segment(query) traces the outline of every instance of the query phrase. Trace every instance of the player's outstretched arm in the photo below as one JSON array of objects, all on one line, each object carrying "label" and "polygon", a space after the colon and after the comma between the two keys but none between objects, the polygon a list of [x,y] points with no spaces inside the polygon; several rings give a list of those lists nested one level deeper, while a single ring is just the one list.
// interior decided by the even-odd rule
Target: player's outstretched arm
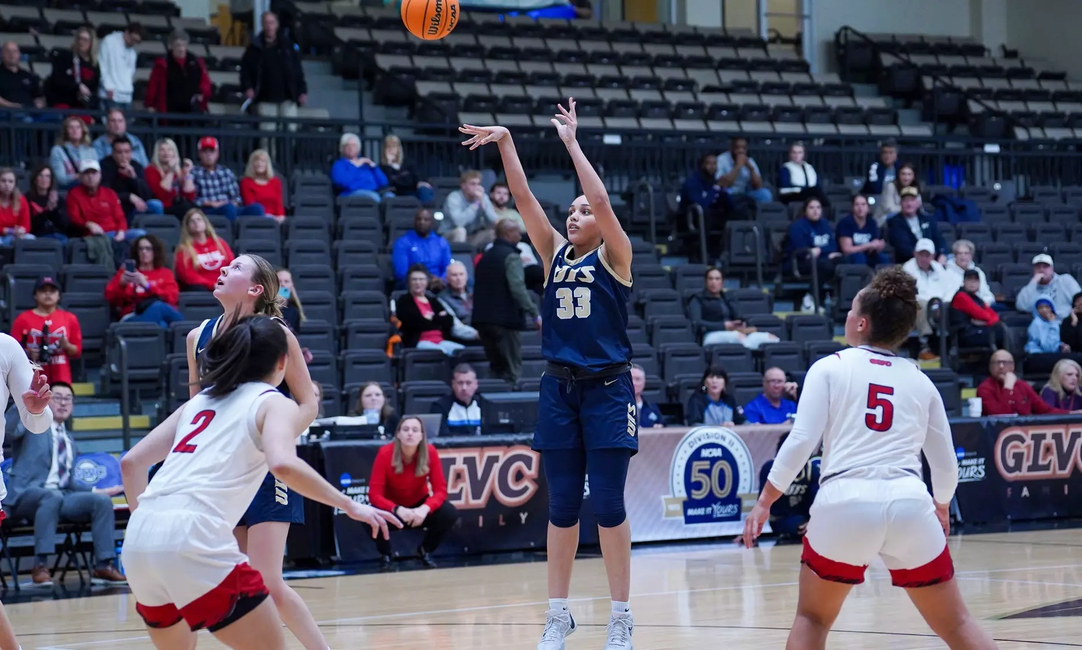
[{"label": "player's outstretched arm", "polygon": [[318,414],[319,408],[319,401],[314,391],[311,377],[302,350],[296,337],[289,329],[283,325],[288,341],[288,355],[285,377],[285,381],[292,396],[299,408],[295,415],[293,435],[294,439],[310,426]]},{"label": "player's outstretched arm", "polygon": [[198,363],[196,359],[196,349],[200,328],[195,328],[189,332],[186,338],[186,349],[188,365],[189,398],[194,398],[202,389],[199,384]]},{"label": "player's outstretched arm", "polygon": [[6,379],[8,390],[18,410],[21,422],[27,430],[33,433],[41,433],[49,429],[53,421],[53,415],[48,405],[52,395],[46,376],[39,368],[30,362],[18,341],[5,334],[0,337],[0,354],[3,358],[1,366],[7,368]]},{"label": "player's outstretched arm", "polygon": [[949,506],[954,496],[958,482],[958,463],[950,427],[942,398],[938,392],[933,389],[929,413],[928,429],[923,447],[923,451],[929,466],[934,498],[937,506]]},{"label": "player's outstretched arm", "polygon": [[546,273],[556,251],[566,241],[550,224],[547,216],[529,187],[527,178],[510,133],[506,128],[498,126],[484,126],[462,125],[459,131],[473,137],[461,143],[473,150],[488,143],[497,143],[501,156],[508,185],[520,214],[526,226],[531,242],[542,256]]},{"label": "player's outstretched arm", "polygon": [[121,469],[125,495],[131,512],[138,507],[139,496],[146,490],[149,480],[149,470],[155,464],[166,459],[173,445],[177,428],[184,406],[182,406],[157,426],[131,449],[121,460]]}]

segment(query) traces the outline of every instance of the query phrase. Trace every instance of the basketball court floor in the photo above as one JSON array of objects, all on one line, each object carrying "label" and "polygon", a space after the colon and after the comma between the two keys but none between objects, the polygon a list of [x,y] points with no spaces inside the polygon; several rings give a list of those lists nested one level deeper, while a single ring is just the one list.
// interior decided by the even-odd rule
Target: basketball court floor
[{"label": "basketball court floor", "polygon": [[[534,649],[541,631],[546,607],[544,562],[530,562],[380,574],[348,575],[291,581],[314,611],[332,649]],[[635,646],[640,650],[728,648],[754,650],[783,647],[796,602],[800,546],[764,546],[750,551],[723,543],[709,545],[636,548],[633,563],[632,603],[636,615]],[[974,535],[952,538],[951,544],[962,592],[974,612],[1005,650],[1082,648],[1082,535],[1078,529]],[[22,600],[41,590],[40,599],[7,605],[24,649],[108,650],[151,647],[129,595],[118,589],[105,595],[57,600],[49,589],[23,591]],[[901,590],[891,587],[886,569],[872,565],[865,583],[853,590],[827,646],[836,649],[918,649],[947,647],[931,634]],[[594,556],[576,563],[572,608],[581,628],[569,638],[568,650],[601,649],[610,608],[601,558]],[[200,648],[223,647],[205,632],[199,638]],[[302,647],[287,633],[290,648]]]}]

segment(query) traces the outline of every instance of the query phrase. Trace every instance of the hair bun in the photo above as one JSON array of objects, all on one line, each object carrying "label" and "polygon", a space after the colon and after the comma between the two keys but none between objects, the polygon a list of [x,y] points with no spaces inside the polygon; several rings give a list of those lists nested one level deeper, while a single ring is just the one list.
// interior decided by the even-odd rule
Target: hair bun
[{"label": "hair bun", "polygon": [[895,265],[878,272],[872,280],[871,285],[881,298],[902,300],[907,302],[916,301],[917,297],[917,286],[916,279],[903,270],[901,266]]}]

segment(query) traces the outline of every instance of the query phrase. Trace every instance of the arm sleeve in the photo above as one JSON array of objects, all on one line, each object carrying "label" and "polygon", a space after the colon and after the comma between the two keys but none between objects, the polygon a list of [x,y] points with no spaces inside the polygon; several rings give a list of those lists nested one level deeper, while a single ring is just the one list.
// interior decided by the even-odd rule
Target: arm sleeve
[{"label": "arm sleeve", "polygon": [[83,343],[82,338],[81,326],[77,317],[73,314],[69,313],[68,332],[67,338],[69,342],[77,348],[77,352],[71,356],[77,358],[81,356]]},{"label": "arm sleeve", "polygon": [[1028,393],[1033,412],[1039,414],[1065,414],[1069,411],[1051,406],[1044,401],[1040,397],[1028,383],[1019,378],[1018,381],[1022,386],[1022,390]]},{"label": "arm sleeve", "polygon": [[255,183],[252,179],[245,177],[240,180],[239,185],[242,203],[246,205],[251,205],[258,202],[258,198],[255,189]]},{"label": "arm sleeve", "polygon": [[986,416],[995,415],[1010,415],[1015,414],[1010,405],[999,399],[998,392],[993,389],[993,384],[994,380],[989,379],[978,386],[977,395],[982,401],[982,415]]},{"label": "arm sleeve", "polygon": [[51,150],[50,157],[50,167],[52,171],[58,187],[65,187],[71,184],[75,179],[75,177],[67,173],[65,163],[67,157],[62,147],[56,144]]},{"label": "arm sleeve", "polygon": [[1033,313],[1038,294],[1037,288],[1038,284],[1036,280],[1031,280],[1028,284],[1019,291],[1015,300],[1015,306],[1017,311]]},{"label": "arm sleeve", "polygon": [[962,291],[958,291],[953,298],[951,305],[954,309],[960,311],[971,318],[988,322],[993,322],[989,319],[994,317],[996,313],[992,309],[979,306],[969,295]]},{"label": "arm sleeve", "polygon": [[390,458],[388,454],[382,451],[388,447],[383,447],[378,454],[374,462],[369,480],[369,501],[371,505],[382,510],[391,511],[397,505],[385,496],[386,482],[386,477]]},{"label": "arm sleeve", "polygon": [[831,367],[836,357],[828,357],[812,365],[805,379],[804,387],[799,400],[795,420],[789,435],[775,457],[773,466],[768,479],[777,489],[784,493],[802,470],[822,439],[829,414],[829,408]]},{"label": "arm sleeve", "polygon": [[[762,424],[762,417],[754,401],[749,401],[749,403],[744,406],[744,415],[748,424]],[[762,477],[764,481],[766,477],[765,473]]]},{"label": "arm sleeve", "polygon": [[505,274],[511,293],[519,307],[532,318],[536,318],[538,314],[536,306],[530,297],[526,288],[524,274],[524,270],[521,259],[518,255],[512,254],[505,257]]},{"label": "arm sleeve", "polygon": [[101,77],[100,87],[107,91],[116,89],[118,85],[116,76],[118,73],[116,64],[114,61],[116,54],[114,46],[115,39],[107,37],[101,40],[99,51],[98,60]]},{"label": "arm sleeve", "polygon": [[[118,310],[127,302],[128,298],[126,288],[121,286],[120,280],[123,270],[118,270],[105,289],[105,297],[108,303]],[[131,285],[128,285],[129,290]]]},{"label": "arm sleeve", "polygon": [[685,411],[685,419],[688,426],[702,423],[704,419],[703,409],[697,404],[696,395],[693,394],[689,399]]},{"label": "arm sleeve", "polygon": [[431,404],[429,413],[442,415],[439,435],[442,437],[450,436],[450,431],[447,422],[448,409],[444,405],[442,400],[437,400]]},{"label": "arm sleeve", "polygon": [[124,213],[121,207],[119,199],[114,193],[111,201],[111,205],[113,214],[113,222],[116,226],[116,231],[126,231],[128,227],[127,221]]},{"label": "arm sleeve", "polygon": [[242,56],[239,79],[242,90],[246,91],[253,90],[255,81],[253,72],[253,58],[259,55],[253,46],[249,45]]},{"label": "arm sleeve", "polygon": [[1072,296],[1072,297],[1082,291],[1082,288],[1076,278],[1071,275],[1063,274],[1059,277],[1064,281],[1067,295]]},{"label": "arm sleeve", "polygon": [[408,248],[403,236],[394,243],[392,251],[392,258],[395,280],[405,280],[409,265]]},{"label": "arm sleeve", "polygon": [[178,305],[179,297],[179,287],[172,271],[163,267],[159,281],[155,287],[155,293],[165,302],[175,307]]},{"label": "arm sleeve", "polygon": [[53,416],[50,408],[46,407],[41,413],[35,414],[29,412],[22,398],[22,394],[30,389],[34,371],[28,358],[18,343],[13,338],[4,337],[0,344],[0,352],[3,356],[7,370],[6,382],[9,391],[19,412],[22,424],[30,431],[34,433],[41,433],[50,427],[53,421]]},{"label": "arm sleeve", "polygon": [[814,242],[807,224],[805,220],[799,219],[791,224],[789,228],[789,246],[791,251],[812,247]]},{"label": "arm sleeve", "polygon": [[146,90],[144,103],[147,108],[152,108],[156,110],[164,109],[166,106],[164,99],[166,79],[166,67],[165,58],[155,60],[150,76]]},{"label": "arm sleeve", "polygon": [[338,159],[332,166],[330,174],[333,185],[338,192],[347,192],[353,189],[351,185],[351,175],[348,168],[351,164],[343,159]]},{"label": "arm sleeve", "polygon": [[30,232],[31,228],[31,224],[29,203],[25,196],[20,196],[19,214],[17,220],[18,225],[25,229],[26,232]]},{"label": "arm sleeve", "polygon": [[429,507],[432,512],[437,509],[445,502],[447,495],[447,484],[438,453],[434,445],[429,444],[429,479],[432,491],[432,495],[424,503]]},{"label": "arm sleeve", "polygon": [[65,201],[69,218],[71,225],[80,228],[85,228],[87,221],[81,209],[74,192],[68,192],[67,196]]},{"label": "arm sleeve", "polygon": [[377,185],[377,189],[381,189],[387,187],[389,183],[387,176],[379,166],[372,166],[372,173]]},{"label": "arm sleeve", "polygon": [[202,285],[201,279],[195,271],[193,263],[190,257],[180,247],[175,251],[174,262],[174,268],[178,282],[190,286]]},{"label": "arm sleeve", "polygon": [[445,229],[465,226],[471,222],[476,218],[476,214],[480,207],[479,204],[468,204],[460,191],[458,192],[453,192],[446,198],[444,209],[447,217]]},{"label": "arm sleeve", "polygon": [[201,75],[200,84],[200,93],[202,96],[201,106],[205,112],[209,99],[213,91],[212,84],[209,74],[206,67],[205,60],[201,57],[197,57]]},{"label": "arm sleeve", "polygon": [[241,203],[242,201],[239,185],[235,175],[231,170],[227,170],[230,181],[229,184],[229,188],[230,200],[235,203]]},{"label": "arm sleeve", "polygon": [[930,386],[932,397],[930,405],[928,428],[923,450],[929,466],[934,500],[944,505],[950,504],[957,486],[958,476],[957,459],[948,418],[940,394]]},{"label": "arm sleeve", "polygon": [[[446,271],[452,259],[451,249],[447,240],[441,237],[439,242],[440,254],[440,273],[439,275],[442,280],[446,280]],[[437,236],[434,232],[431,236]]]},{"label": "arm sleeve", "polygon": [[799,192],[800,188],[794,186],[789,169],[783,164],[779,170],[778,181],[779,194],[784,195]]}]

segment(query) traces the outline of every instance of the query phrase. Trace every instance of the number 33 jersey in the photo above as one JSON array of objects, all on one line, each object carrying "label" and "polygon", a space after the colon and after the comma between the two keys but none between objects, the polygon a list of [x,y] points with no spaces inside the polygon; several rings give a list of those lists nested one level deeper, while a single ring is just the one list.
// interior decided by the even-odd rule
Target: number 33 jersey
[{"label": "number 33 jersey", "polygon": [[220,398],[212,398],[202,391],[183,406],[170,453],[139,500],[139,509],[155,510],[173,508],[180,505],[207,515],[222,518],[234,527],[250,505],[267,473],[267,466],[256,424],[256,414],[264,399],[279,392],[266,383],[254,382],[240,385],[232,393]]},{"label": "number 33 jersey", "polygon": [[611,366],[628,363],[633,355],[627,333],[627,302],[631,293],[632,282],[618,277],[601,254],[601,248],[595,249],[574,260],[567,259],[573,245],[566,243],[557,253],[552,263],[546,283],[542,309],[542,348],[544,359],[565,366],[592,371],[598,371]]},{"label": "number 33 jersey", "polygon": [[930,468],[935,500],[943,505],[950,502],[957,484],[957,462],[946,412],[940,395],[932,381],[911,361],[875,348],[863,346],[847,349],[815,362],[806,376],[791,433],[779,451],[769,476],[770,482],[784,492],[822,440],[821,484],[837,477],[888,479],[909,475],[922,476],[920,454],[923,449]]}]

